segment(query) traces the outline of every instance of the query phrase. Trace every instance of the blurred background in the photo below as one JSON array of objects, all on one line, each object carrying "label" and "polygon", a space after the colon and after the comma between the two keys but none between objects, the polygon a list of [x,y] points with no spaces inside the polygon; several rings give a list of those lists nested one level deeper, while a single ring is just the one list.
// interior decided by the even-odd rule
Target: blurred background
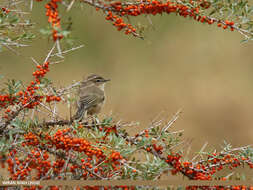
[{"label": "blurred background", "polygon": [[[85,5],[83,9],[72,8],[69,13],[64,13],[64,18],[71,16],[73,22],[71,35],[75,38],[77,46],[84,43],[85,47],[66,55],[64,62],[51,67],[51,72],[46,76],[54,81],[56,86],[62,87],[70,84],[74,80],[79,80],[91,73],[96,73],[112,80],[106,87],[107,101],[102,113],[108,115],[112,112],[115,120],[120,119],[126,122],[136,121],[140,122],[139,126],[128,127],[128,132],[133,133],[144,129],[162,111],[167,121],[182,107],[183,112],[172,130],[185,130],[184,137],[192,140],[192,152],[198,151],[206,141],[210,147],[219,149],[224,140],[230,143],[235,147],[253,144],[253,84],[253,43],[241,44],[242,36],[236,32],[225,31],[215,25],[201,24],[192,20],[173,15],[151,16],[152,26],[144,17],[131,20],[138,25],[139,21],[143,26],[147,25],[145,32],[145,40],[138,39],[118,31],[110,22],[106,21],[102,12],[97,12]],[[52,41],[40,36],[30,46],[19,50],[21,57],[10,51],[1,52],[0,73],[7,78],[19,79],[28,82],[32,77],[31,73],[36,68],[29,57],[33,57],[38,61],[42,62],[52,46]],[[43,3],[35,3],[32,15],[33,21],[44,28],[48,25]],[[37,25],[34,29],[37,33],[39,29]]]}]

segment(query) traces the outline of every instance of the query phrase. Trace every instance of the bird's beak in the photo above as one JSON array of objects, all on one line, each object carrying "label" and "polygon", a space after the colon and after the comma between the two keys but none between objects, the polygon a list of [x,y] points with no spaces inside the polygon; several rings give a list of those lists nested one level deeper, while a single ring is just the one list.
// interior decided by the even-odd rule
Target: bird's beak
[{"label": "bird's beak", "polygon": [[105,79],[104,82],[106,82],[110,81],[110,79]]}]

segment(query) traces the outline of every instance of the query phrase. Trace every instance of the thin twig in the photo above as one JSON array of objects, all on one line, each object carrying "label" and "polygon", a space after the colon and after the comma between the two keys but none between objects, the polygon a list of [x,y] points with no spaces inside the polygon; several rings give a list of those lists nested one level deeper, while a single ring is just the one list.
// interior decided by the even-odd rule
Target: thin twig
[{"label": "thin twig", "polygon": [[[202,147],[199,152],[200,153],[202,153],[208,144],[208,142],[206,142]],[[194,156],[191,161],[193,162],[200,154],[198,154]]]},{"label": "thin twig", "polygon": [[[61,56],[63,54],[69,53],[68,52],[76,50],[81,48],[85,46],[84,45],[80,45],[80,46],[69,49],[61,52]],[[51,57],[60,55],[59,51],[58,53],[52,54],[49,56]]]},{"label": "thin twig", "polygon": [[179,109],[176,113],[168,123],[166,127],[162,129],[162,132],[164,132],[168,130],[169,127],[170,129],[170,125],[171,127],[174,123],[179,117],[182,112],[182,109]]},{"label": "thin twig", "polygon": [[37,66],[40,65],[32,56],[31,59]]},{"label": "thin twig", "polygon": [[69,12],[73,5],[75,1],[76,0],[72,0],[68,7],[67,8],[66,12]]},{"label": "thin twig", "polygon": [[47,55],[47,56],[44,61],[44,63],[47,62],[50,57],[50,56],[55,48],[56,46],[56,41],[53,46]]},{"label": "thin twig", "polygon": [[58,38],[56,41],[56,46],[58,51],[58,55],[57,56],[61,58],[65,58],[62,56],[62,52],[60,47],[60,43],[58,42],[60,42]]}]

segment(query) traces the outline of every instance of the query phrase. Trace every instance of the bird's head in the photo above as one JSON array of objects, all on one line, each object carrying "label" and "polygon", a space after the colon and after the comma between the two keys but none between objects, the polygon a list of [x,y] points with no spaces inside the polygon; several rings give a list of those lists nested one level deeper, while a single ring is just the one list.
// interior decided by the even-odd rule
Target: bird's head
[{"label": "bird's head", "polygon": [[98,75],[94,74],[90,75],[89,75],[86,80],[91,83],[92,83],[97,86],[99,87],[103,87],[104,88],[105,83],[111,80],[109,79],[105,79],[102,77]]}]

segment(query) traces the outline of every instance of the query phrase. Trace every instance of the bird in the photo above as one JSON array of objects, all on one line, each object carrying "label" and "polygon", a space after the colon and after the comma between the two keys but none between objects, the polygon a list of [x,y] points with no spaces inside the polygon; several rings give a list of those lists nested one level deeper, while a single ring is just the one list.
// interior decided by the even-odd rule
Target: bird
[{"label": "bird", "polygon": [[74,120],[78,120],[78,121],[82,120],[84,116],[88,115],[92,115],[100,113],[101,109],[103,106],[105,102],[105,84],[111,79],[106,79],[96,74],[91,74],[85,79],[81,82],[79,90],[79,99],[77,102],[77,110],[75,114],[72,119]]}]

